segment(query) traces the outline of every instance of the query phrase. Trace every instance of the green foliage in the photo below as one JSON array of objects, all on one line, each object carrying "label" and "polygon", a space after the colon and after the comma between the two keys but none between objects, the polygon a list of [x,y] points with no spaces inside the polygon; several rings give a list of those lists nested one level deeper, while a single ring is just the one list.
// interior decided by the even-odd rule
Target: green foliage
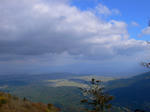
[{"label": "green foliage", "polygon": [[150,68],[150,63],[142,62],[141,65],[147,68]]},{"label": "green foliage", "polygon": [[89,87],[90,88],[80,88],[82,91],[85,98],[82,100],[81,101],[82,104],[85,104],[85,110],[87,110],[89,112],[105,112],[105,111],[110,109],[113,106],[110,103],[111,100],[113,100],[113,96],[109,96],[111,95],[105,93],[104,91],[104,87],[102,86],[101,81],[93,79],[92,79],[90,84]]}]

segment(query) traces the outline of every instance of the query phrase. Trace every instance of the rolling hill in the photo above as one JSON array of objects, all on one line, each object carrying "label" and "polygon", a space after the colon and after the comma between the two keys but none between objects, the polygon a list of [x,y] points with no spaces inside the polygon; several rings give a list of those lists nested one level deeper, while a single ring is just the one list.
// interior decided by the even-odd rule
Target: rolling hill
[{"label": "rolling hill", "polygon": [[145,110],[149,112],[150,110],[150,72],[148,72],[126,79],[121,79],[110,81],[106,84],[109,90],[109,93],[115,96],[115,99],[113,103],[117,104],[116,105],[129,107],[129,108],[134,110],[135,109],[139,108],[140,109]]}]

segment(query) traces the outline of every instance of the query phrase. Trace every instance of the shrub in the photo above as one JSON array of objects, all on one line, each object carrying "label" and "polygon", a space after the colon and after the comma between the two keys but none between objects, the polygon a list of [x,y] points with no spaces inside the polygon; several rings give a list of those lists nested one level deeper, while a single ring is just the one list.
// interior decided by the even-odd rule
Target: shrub
[{"label": "shrub", "polygon": [[4,97],[5,96],[0,96],[0,106],[2,106],[2,105],[7,103],[8,102],[8,98]]}]

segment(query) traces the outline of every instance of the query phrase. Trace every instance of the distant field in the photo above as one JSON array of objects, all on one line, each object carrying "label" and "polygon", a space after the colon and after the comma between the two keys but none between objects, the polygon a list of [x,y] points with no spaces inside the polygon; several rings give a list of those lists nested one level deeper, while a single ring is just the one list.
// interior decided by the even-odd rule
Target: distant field
[{"label": "distant field", "polygon": [[[11,76],[5,77],[0,77],[0,91],[8,92],[12,94],[21,97],[19,98],[23,98],[25,97],[30,100],[36,102],[51,103],[61,108],[63,112],[68,112],[68,110],[71,112],[82,112],[83,107],[80,103],[80,100],[84,98],[83,97],[79,87],[87,87],[87,86],[92,78],[94,78],[98,80],[102,80],[103,82],[107,82],[115,79],[116,78],[100,76],[92,75],[85,75],[61,74],[57,73],[57,74],[52,73],[54,74],[38,75],[31,75],[15,76],[14,74],[12,78]],[[121,107],[114,107],[114,110],[116,110],[111,112],[120,112],[127,112],[125,111],[121,111],[126,109],[123,108]]]},{"label": "distant field", "polygon": [[3,91],[11,93],[22,98],[25,97],[30,100],[33,101],[37,102],[50,103],[54,104],[58,107],[62,108],[63,111],[66,112],[69,110],[72,112],[79,112],[79,108],[82,108],[82,104],[81,106],[80,101],[82,99],[81,90],[80,92],[79,87],[87,87],[87,86],[89,82],[92,78],[95,78],[99,80],[106,81],[112,80],[115,79],[110,77],[106,77],[91,75],[80,75],[66,74],[52,73],[54,74],[36,75],[22,75],[24,76],[16,75],[15,77],[15,75],[4,77],[6,76],[0,77],[0,90]]},{"label": "distant field", "polygon": [[76,77],[72,77],[67,79],[63,79],[51,80],[45,80],[45,81],[49,86],[56,87],[68,86],[67,87],[69,86],[72,87],[70,86],[75,87],[88,87],[88,82],[93,78],[97,79],[98,80],[104,81],[104,82],[112,80],[113,80],[115,79],[111,77],[107,77],[99,76],[91,75],[89,76],[82,76],[78,77],[80,76]]},{"label": "distant field", "polygon": [[105,90],[110,94],[114,96],[115,96],[115,98],[112,103],[117,107],[118,111],[113,112],[127,112],[125,107],[127,107],[134,110],[134,109],[139,108],[145,110],[150,111],[150,79],[150,72],[143,74],[129,78],[119,79],[115,80],[115,78],[111,77],[98,76],[94,75],[84,75],[62,74],[58,74],[60,73],[54,74],[36,75],[32,75],[14,76],[16,75],[8,76],[1,76],[0,79],[0,91],[8,92],[14,95],[16,95],[22,98],[25,97],[30,100],[32,101],[55,104],[56,106],[61,108],[64,112],[68,112],[69,109],[70,111],[71,112],[83,112],[78,110],[80,109],[78,108],[82,108],[80,101],[83,97],[79,88],[80,87],[87,87],[87,86],[92,78],[94,78],[97,80],[101,80],[103,81],[105,86]]},{"label": "distant field", "polygon": [[[70,87],[68,86],[73,87],[87,87],[88,85],[77,82],[63,79],[59,80],[47,80],[48,85],[54,87],[62,87],[67,86]],[[50,84],[49,85],[49,83],[50,83]]]},{"label": "distant field", "polygon": [[90,76],[86,76],[74,77],[74,79],[81,79],[87,81],[89,81],[93,78],[97,79],[95,80],[100,80],[105,82],[108,81],[116,79],[117,78],[104,76],[92,75],[88,75]]}]

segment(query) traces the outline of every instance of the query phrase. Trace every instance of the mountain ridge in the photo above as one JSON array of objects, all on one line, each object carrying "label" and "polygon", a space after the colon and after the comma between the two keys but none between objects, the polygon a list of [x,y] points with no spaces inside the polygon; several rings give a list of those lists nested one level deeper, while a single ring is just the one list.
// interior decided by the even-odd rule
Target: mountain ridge
[{"label": "mountain ridge", "polygon": [[131,109],[135,109],[139,108],[143,110],[150,111],[150,72],[146,72],[148,73],[145,73],[135,76],[132,77],[127,79],[120,79],[111,81],[106,84],[108,88],[109,93],[115,96],[115,100],[112,102],[115,103],[117,105],[130,107]]}]

